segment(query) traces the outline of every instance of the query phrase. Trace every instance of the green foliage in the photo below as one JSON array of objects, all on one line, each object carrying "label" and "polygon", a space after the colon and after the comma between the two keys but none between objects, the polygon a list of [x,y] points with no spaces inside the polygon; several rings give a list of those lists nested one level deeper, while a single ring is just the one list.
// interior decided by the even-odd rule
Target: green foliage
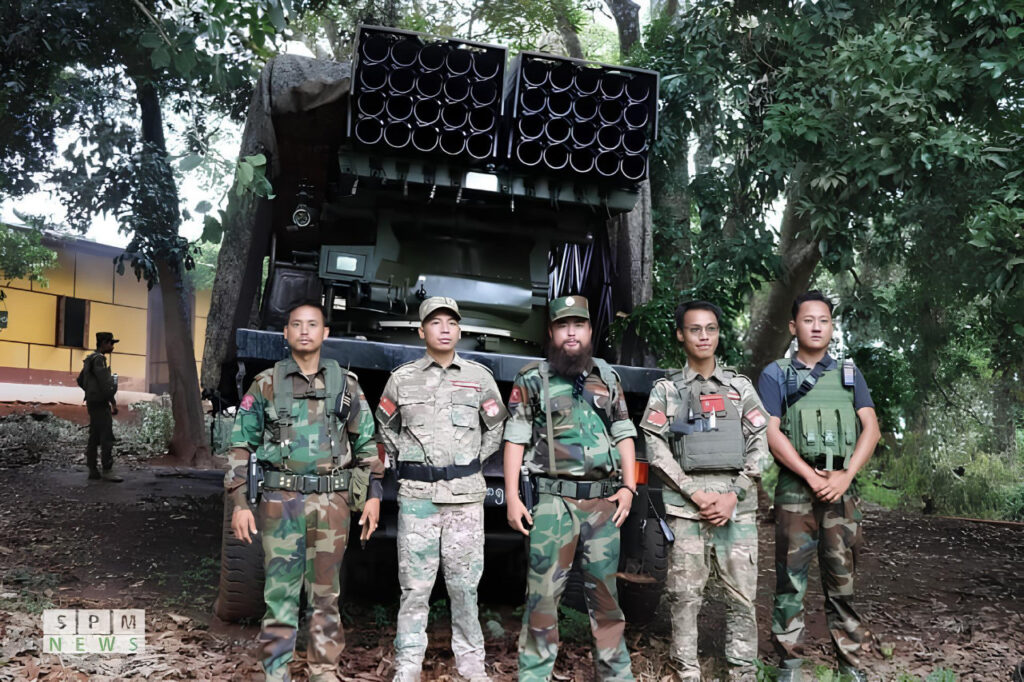
[{"label": "green foliage", "polygon": [[568,607],[564,605],[559,605],[559,633],[562,641],[578,644],[585,644],[592,642],[592,633],[589,618],[587,614]]},{"label": "green foliage", "polygon": [[172,412],[169,406],[162,401],[142,401],[131,404],[129,409],[138,414],[138,423],[128,429],[129,434],[125,437],[135,445],[158,452],[165,450],[171,438],[174,428],[174,421]]},{"label": "green foliage", "polygon": [[9,281],[26,278],[46,287],[47,281],[42,273],[56,267],[56,252],[42,245],[40,232],[35,229],[18,229],[0,223],[0,279]]}]

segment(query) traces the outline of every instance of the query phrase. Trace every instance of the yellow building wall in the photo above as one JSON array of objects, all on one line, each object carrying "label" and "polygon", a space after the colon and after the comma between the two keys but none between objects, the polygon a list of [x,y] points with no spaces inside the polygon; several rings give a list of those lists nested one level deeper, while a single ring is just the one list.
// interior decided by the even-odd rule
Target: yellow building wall
[{"label": "yellow building wall", "polygon": [[132,355],[115,352],[110,355],[110,370],[119,374],[119,377],[129,377],[141,379],[145,378],[146,374],[146,357],[143,355]]},{"label": "yellow building wall", "polygon": [[17,343],[5,341],[0,341],[0,366],[24,369],[28,367],[28,357],[29,345],[24,343]]},{"label": "yellow building wall", "polygon": [[56,340],[56,323],[57,299],[54,295],[33,292],[20,289],[6,289],[7,297],[5,303],[9,314],[8,327],[0,333],[0,339],[7,341],[16,341],[49,345],[54,345]]},{"label": "yellow building wall", "polygon": [[112,258],[108,256],[97,256],[89,254],[76,253],[75,282],[75,297],[107,303],[112,303],[114,269]]},{"label": "yellow building wall", "polygon": [[29,368],[31,369],[67,372],[71,371],[70,358],[70,349],[64,348],[57,348],[52,346],[32,344],[29,347]]},{"label": "yellow building wall", "polygon": [[137,280],[134,273],[130,268],[126,268],[125,275],[117,275],[115,270],[113,274],[114,282],[114,303],[121,305],[145,309],[148,305],[148,292],[146,280]]},{"label": "yellow building wall", "polygon": [[81,370],[84,359],[92,353],[92,350],[78,349],[71,349],[71,371],[76,373]]},{"label": "yellow building wall", "polygon": [[93,302],[90,306],[88,330],[90,342],[94,342],[96,332],[103,331],[110,331],[119,341],[115,349],[121,353],[145,356],[147,351],[147,311],[143,309],[138,309]]},{"label": "yellow building wall", "polygon": [[76,266],[74,253],[63,248],[56,249],[57,257],[57,264],[55,269],[47,270],[44,274],[48,284],[45,288],[37,282],[33,282],[31,286],[33,291],[55,295],[74,296]]}]

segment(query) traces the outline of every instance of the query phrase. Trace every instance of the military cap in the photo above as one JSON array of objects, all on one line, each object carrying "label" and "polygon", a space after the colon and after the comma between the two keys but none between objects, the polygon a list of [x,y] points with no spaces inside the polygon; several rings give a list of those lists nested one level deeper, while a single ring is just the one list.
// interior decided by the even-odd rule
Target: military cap
[{"label": "military cap", "polygon": [[549,302],[549,318],[551,322],[561,319],[571,317],[577,317],[590,320],[589,305],[587,299],[581,296],[575,295],[568,296],[557,298]]},{"label": "military cap", "polygon": [[119,339],[114,338],[113,334],[110,332],[96,332],[96,342],[97,346],[98,346],[106,342],[118,343]]},{"label": "military cap", "polygon": [[436,296],[425,299],[421,304],[419,308],[419,318],[421,322],[438,310],[443,309],[449,310],[457,320],[461,320],[461,315],[456,301],[452,298],[446,297]]}]

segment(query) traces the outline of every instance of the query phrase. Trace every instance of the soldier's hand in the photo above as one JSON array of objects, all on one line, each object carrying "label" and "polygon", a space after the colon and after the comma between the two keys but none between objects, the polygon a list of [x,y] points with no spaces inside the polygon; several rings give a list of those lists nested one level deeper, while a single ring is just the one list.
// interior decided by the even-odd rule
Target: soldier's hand
[{"label": "soldier's hand", "polygon": [[257,530],[253,513],[247,508],[238,507],[233,511],[231,522],[232,531],[235,537],[248,543],[252,544],[252,537],[249,535],[257,535]]},{"label": "soldier's hand", "polygon": [[371,498],[366,500],[359,524],[362,528],[360,536],[361,542],[365,543],[372,535],[378,526],[380,513],[380,498]]},{"label": "soldier's hand", "polygon": [[723,526],[731,520],[733,512],[738,502],[736,494],[731,492],[716,494],[715,500],[711,506],[708,513],[705,517],[712,525],[719,526]]},{"label": "soldier's hand", "polygon": [[523,518],[532,527],[533,523],[533,519],[531,514],[519,497],[515,495],[516,496],[507,498],[507,519],[510,526],[528,537],[531,531],[523,525]]},{"label": "soldier's hand", "polygon": [[118,413],[118,409],[116,405],[112,404],[111,407],[111,414],[113,415],[117,415]]},{"label": "soldier's hand", "polygon": [[713,504],[718,494],[705,491],[697,491],[690,496],[691,501],[697,506],[703,516],[705,512],[709,510]]},{"label": "soldier's hand", "polygon": [[618,506],[612,519],[616,527],[621,527],[629,514],[633,500],[634,493],[627,488],[623,487],[606,499],[615,503]]},{"label": "soldier's hand", "polygon": [[805,479],[814,494],[820,497],[821,492],[828,486],[828,479],[825,472],[818,469],[814,469],[814,474],[809,476]]},{"label": "soldier's hand", "polygon": [[823,487],[815,491],[816,496],[822,501],[830,503],[840,500],[852,483],[852,476],[849,476],[847,470],[837,470],[820,473],[826,483]]}]

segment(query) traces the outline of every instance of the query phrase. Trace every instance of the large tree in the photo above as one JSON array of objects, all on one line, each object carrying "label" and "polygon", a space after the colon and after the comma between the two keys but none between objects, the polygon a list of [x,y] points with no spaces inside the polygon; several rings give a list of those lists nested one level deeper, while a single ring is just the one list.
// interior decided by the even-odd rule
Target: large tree
[{"label": "large tree", "polygon": [[189,292],[183,273],[192,266],[192,246],[177,232],[188,211],[182,208],[168,143],[168,113],[183,124],[186,169],[200,162],[206,143],[206,117],[212,113],[238,116],[248,96],[255,57],[267,56],[267,42],[284,23],[283,12],[276,0],[248,3],[219,0],[186,4],[149,0],[8,2],[0,16],[0,56],[6,83],[0,106],[4,135],[0,155],[0,192],[16,197],[44,186],[54,189],[64,203],[71,228],[84,231],[98,214],[114,215],[131,241],[118,269],[128,263],[136,275],[161,289],[175,428],[169,454],[184,464],[202,462],[208,455],[190,323]]}]

